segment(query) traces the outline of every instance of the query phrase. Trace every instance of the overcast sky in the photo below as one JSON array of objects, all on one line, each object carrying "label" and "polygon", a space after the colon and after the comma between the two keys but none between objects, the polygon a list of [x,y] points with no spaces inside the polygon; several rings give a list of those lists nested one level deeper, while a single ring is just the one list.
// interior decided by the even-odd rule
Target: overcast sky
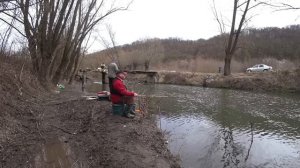
[{"label": "overcast sky", "polygon": [[[118,45],[129,44],[137,40],[148,38],[167,38],[172,37],[187,40],[207,39],[221,33],[212,11],[213,0],[134,0],[128,11],[123,11],[113,14],[105,21],[112,26],[112,29],[115,33],[115,40]],[[293,24],[300,24],[300,10],[293,10],[276,12],[269,7],[265,7],[261,6],[250,12],[248,16],[254,16],[247,27],[263,28],[261,27],[284,27]],[[222,16],[224,21],[229,24],[231,19],[233,3],[233,0],[215,0],[217,9]],[[89,52],[98,51],[104,49],[100,42],[99,35],[104,36],[108,33],[100,26],[96,29],[97,33],[92,36]],[[285,0],[285,1],[300,8],[300,0]],[[271,0],[275,2],[280,0]]]}]

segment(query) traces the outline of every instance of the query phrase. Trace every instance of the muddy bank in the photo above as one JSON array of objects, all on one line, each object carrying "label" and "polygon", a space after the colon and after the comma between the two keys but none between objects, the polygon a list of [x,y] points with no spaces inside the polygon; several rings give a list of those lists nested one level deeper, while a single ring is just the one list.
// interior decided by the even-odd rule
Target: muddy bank
[{"label": "muddy bank", "polygon": [[0,167],[91,167],[126,167],[130,168],[139,167],[179,167],[178,160],[170,154],[162,134],[156,126],[151,114],[135,119],[130,119],[111,115],[111,109],[110,102],[103,101],[89,100],[82,98],[82,93],[74,90],[80,90],[80,87],[66,86],[66,90],[59,94],[50,93],[42,89],[37,83],[36,79],[24,70],[21,74],[19,69],[11,69],[11,65],[2,65],[0,67],[0,96],[1,100],[0,105],[0,154],[1,162]]},{"label": "muddy bank", "polygon": [[266,91],[292,92],[300,92],[300,70],[296,71],[288,72],[290,71],[277,72],[255,73],[248,73],[232,74],[231,76],[227,77],[222,76],[210,79],[207,79],[206,82],[207,87],[228,88],[239,89],[243,90]]},{"label": "muddy bank", "polygon": [[168,84],[189,85],[209,87],[220,88],[224,88],[246,90],[250,90],[277,91],[300,92],[300,69],[293,71],[270,72],[258,73],[236,73],[226,77],[221,74],[213,73],[203,73],[183,72],[179,72],[171,71],[158,72],[156,83]]},{"label": "muddy bank", "polygon": [[[178,167],[177,162],[166,147],[165,141],[162,134],[155,125],[151,117],[131,119],[112,115],[111,113],[110,102],[102,101],[79,99],[65,101],[52,102],[46,106],[53,108],[53,112],[47,116],[48,130],[52,130],[56,137],[61,140],[59,142],[67,146],[64,151],[70,151],[66,156],[71,164],[76,167],[129,167]],[[41,167],[48,166],[45,158]],[[49,139],[51,141],[44,144],[49,144],[53,140]],[[42,156],[43,152],[39,154]]]}]

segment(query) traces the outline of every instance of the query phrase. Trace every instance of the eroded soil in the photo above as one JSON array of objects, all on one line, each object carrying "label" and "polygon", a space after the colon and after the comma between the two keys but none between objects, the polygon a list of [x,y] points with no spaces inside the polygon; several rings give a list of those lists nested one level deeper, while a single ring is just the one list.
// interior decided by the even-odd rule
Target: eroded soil
[{"label": "eroded soil", "polygon": [[76,89],[72,88],[59,94],[51,93],[44,90],[36,84],[38,82],[30,74],[16,70],[7,71],[10,65],[4,65],[0,67],[0,71],[5,73],[1,73],[0,80],[0,107],[1,111],[0,116],[0,167],[89,167],[126,167],[130,168],[139,167],[179,167],[178,160],[170,154],[162,134],[156,126],[152,116],[149,114],[132,119],[111,115],[111,103],[107,101],[87,100],[82,97],[82,93]]}]

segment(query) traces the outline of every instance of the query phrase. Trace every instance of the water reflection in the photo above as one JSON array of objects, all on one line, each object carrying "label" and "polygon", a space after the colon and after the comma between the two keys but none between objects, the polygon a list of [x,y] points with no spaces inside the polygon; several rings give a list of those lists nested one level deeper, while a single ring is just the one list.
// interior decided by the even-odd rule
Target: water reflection
[{"label": "water reflection", "polygon": [[184,86],[162,85],[142,85],[138,87],[145,94],[153,95],[152,100],[152,107],[160,107],[160,114],[157,120],[162,130],[164,130],[169,133],[170,149],[175,155],[180,155],[183,167],[271,167],[287,167],[296,168],[300,167],[300,95],[269,94],[220,89],[216,89]]}]

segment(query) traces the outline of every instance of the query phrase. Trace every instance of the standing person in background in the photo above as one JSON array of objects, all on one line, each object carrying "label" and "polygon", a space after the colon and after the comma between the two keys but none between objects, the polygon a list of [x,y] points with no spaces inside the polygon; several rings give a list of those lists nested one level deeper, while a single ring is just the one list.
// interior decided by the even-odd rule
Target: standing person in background
[{"label": "standing person in background", "polygon": [[112,87],[113,81],[116,77],[116,73],[120,70],[119,69],[115,61],[114,61],[108,65],[108,72],[109,84],[110,92],[112,92]]},{"label": "standing person in background", "polygon": [[100,66],[100,70],[102,75],[102,84],[106,84],[105,79],[105,77],[107,73],[107,69],[104,63],[103,62]]}]

